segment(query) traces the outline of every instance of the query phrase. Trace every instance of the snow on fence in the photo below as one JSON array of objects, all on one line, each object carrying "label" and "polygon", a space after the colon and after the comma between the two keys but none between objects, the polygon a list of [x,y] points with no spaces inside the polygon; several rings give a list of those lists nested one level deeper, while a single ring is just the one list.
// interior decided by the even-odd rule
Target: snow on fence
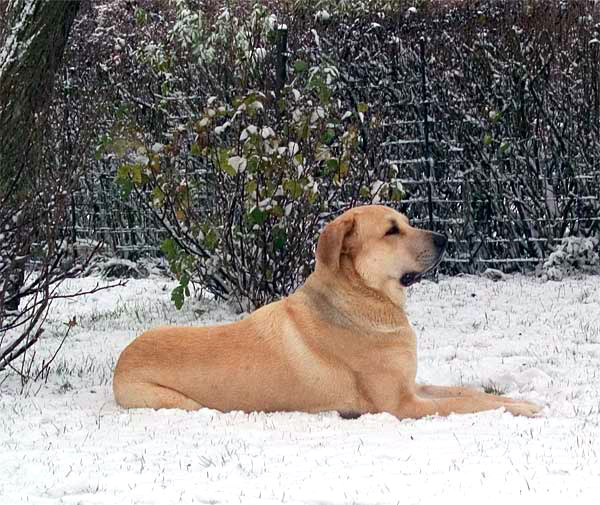
[{"label": "snow on fence", "polygon": [[[552,193],[552,200],[548,201],[549,196],[520,194],[516,187],[534,186],[542,188],[549,184],[547,179],[524,173],[520,177],[500,176],[492,171],[486,174],[467,172],[453,149],[440,150],[429,159],[403,156],[402,150],[409,145],[414,148],[422,143],[415,140],[413,144],[388,142],[382,149],[389,153],[388,163],[400,163],[406,168],[406,175],[401,181],[406,195],[400,208],[409,215],[415,226],[437,230],[450,236],[449,250],[444,263],[448,272],[472,272],[491,267],[507,270],[527,270],[540,264],[565,236],[600,236],[600,170],[582,175],[576,175],[562,181],[565,187],[575,189],[566,194]],[[72,219],[67,233],[78,240],[87,239],[103,241],[113,254],[130,259],[160,255],[160,244],[166,236],[147,213],[132,201],[123,199],[111,175],[103,174],[98,179],[101,183],[92,188],[83,187],[74,195]],[[429,166],[432,162],[435,166],[434,176],[429,177]]]},{"label": "snow on fence", "polygon": [[114,179],[115,166],[103,165],[104,171],[88,174],[77,192],[72,195],[70,219],[65,228],[65,232],[73,243],[89,241],[104,243],[103,251],[124,258],[136,260],[143,256],[155,257],[159,255],[161,242],[166,236],[163,230],[156,225],[149,214],[130,198],[125,198]]}]

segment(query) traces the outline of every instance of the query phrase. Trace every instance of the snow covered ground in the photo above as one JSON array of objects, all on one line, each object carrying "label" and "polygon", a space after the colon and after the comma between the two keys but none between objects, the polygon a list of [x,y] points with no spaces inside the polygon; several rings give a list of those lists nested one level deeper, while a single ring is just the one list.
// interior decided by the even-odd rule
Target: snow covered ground
[{"label": "snow covered ground", "polygon": [[[66,322],[75,316],[78,321],[45,382],[29,384],[23,390],[17,376],[0,378],[0,505],[34,504],[165,504],[184,503],[428,504],[440,499],[447,503],[555,503],[598,503],[600,488],[600,277],[589,277],[555,283],[516,275],[496,283],[486,279],[466,276],[421,283],[410,290],[408,310],[419,337],[421,382],[489,388],[546,405],[540,419],[515,418],[501,411],[469,415],[399,421],[389,415],[367,415],[355,420],[343,420],[335,413],[312,415],[301,413],[221,413],[206,409],[191,413],[181,411],[123,410],[114,403],[110,386],[112,370],[119,351],[142,330],[160,324],[207,324],[231,320],[238,317],[226,308],[211,301],[198,301],[177,312],[169,301],[171,282],[160,278],[129,281],[127,286],[57,303],[52,310],[44,340],[37,348],[37,362],[53,353],[64,332]],[[65,285],[66,290],[92,287],[100,279],[84,278]]]}]

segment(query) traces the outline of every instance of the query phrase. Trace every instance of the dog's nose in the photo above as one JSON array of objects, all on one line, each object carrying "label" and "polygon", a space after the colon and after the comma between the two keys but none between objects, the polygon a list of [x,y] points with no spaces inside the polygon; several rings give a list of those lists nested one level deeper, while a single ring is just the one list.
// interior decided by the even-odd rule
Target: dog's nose
[{"label": "dog's nose", "polygon": [[448,240],[446,236],[442,234],[437,233],[433,233],[433,242],[436,247],[440,250],[444,250],[447,244]]}]

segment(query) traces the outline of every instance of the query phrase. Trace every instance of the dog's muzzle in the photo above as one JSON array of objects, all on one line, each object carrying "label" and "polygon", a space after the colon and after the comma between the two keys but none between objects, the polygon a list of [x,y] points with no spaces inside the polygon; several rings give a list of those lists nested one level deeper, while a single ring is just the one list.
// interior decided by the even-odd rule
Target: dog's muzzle
[{"label": "dog's muzzle", "polygon": [[408,287],[420,281],[422,277],[422,275],[416,272],[411,272],[403,275],[400,280],[401,284],[405,287]]},{"label": "dog's muzzle", "polygon": [[409,272],[405,274],[400,278],[400,282],[404,287],[408,287],[418,282],[428,273],[436,268],[443,258],[448,240],[445,235],[437,233],[432,233],[432,241],[434,246],[437,250],[437,254],[434,262],[423,271],[421,272]]}]

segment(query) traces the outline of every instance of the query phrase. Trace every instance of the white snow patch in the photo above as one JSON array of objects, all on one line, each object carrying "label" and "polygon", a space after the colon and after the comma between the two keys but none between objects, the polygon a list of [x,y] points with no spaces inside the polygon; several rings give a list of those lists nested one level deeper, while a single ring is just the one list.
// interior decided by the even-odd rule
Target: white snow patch
[{"label": "white snow patch", "polygon": [[[399,421],[388,414],[366,415],[354,420],[342,420],[337,413],[221,413],[207,409],[194,412],[140,409],[125,411],[115,404],[110,387],[116,356],[134,337],[149,327],[167,324],[188,325],[220,324],[237,318],[225,305],[205,300],[185,305],[183,311],[175,311],[169,299],[174,283],[159,277],[129,281],[127,286],[75,299],[58,300],[51,310],[46,331],[37,348],[39,361],[51,355],[64,332],[64,323],[76,315],[77,323],[46,382],[27,385],[23,394],[16,375],[0,376],[0,501],[2,505],[114,504],[223,503],[263,504],[284,503],[338,504],[453,503],[552,503],[558,499],[565,503],[594,504],[600,492],[600,325],[600,283],[594,275],[559,283],[521,276],[508,276],[501,282],[467,276],[421,283],[409,289],[407,307],[419,341],[419,381],[444,385],[493,386],[511,396],[533,400],[546,406],[541,418],[516,418],[500,410],[478,414]],[[66,281],[65,291],[88,289],[104,279],[89,278]]]}]

